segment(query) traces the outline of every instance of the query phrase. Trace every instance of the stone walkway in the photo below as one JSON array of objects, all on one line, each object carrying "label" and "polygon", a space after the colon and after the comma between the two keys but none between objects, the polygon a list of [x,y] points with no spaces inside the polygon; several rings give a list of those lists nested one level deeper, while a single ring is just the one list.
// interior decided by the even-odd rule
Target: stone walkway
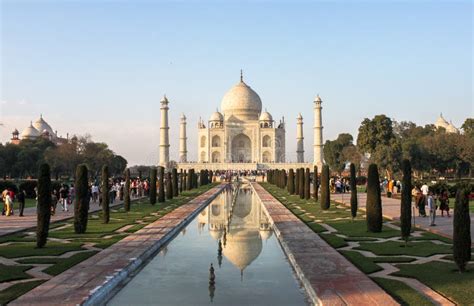
[{"label": "stone walkway", "polygon": [[[7,216],[0,216],[0,236],[11,234],[17,232],[30,228],[36,227],[37,221],[36,208],[34,207],[25,208],[23,217],[19,217],[18,214],[17,206],[15,206],[15,215],[6,217]],[[58,203],[55,215],[51,217],[51,223],[59,221],[68,219],[74,217],[74,206],[69,204],[68,212],[62,210],[60,205]],[[103,209],[97,203],[90,202],[89,214]],[[110,207],[114,207],[123,204],[123,201],[115,201],[115,203],[110,205]],[[132,201],[138,200],[142,198],[133,198]]]},{"label": "stone walkway", "polygon": [[[443,216],[442,218],[439,209],[435,220],[436,227],[429,226],[430,222],[429,217],[419,217],[416,209],[414,210],[415,216],[415,225],[423,229],[440,235],[452,239],[453,235],[453,207],[454,203],[450,203],[451,212],[451,217]],[[391,220],[399,220],[400,216],[400,199],[389,198],[382,196],[382,210],[385,217]],[[331,200],[345,205],[350,206],[350,193],[343,194],[331,194]],[[358,208],[365,211],[366,201],[366,193],[358,193]],[[474,226],[471,226],[471,236],[474,237]],[[471,223],[474,224],[474,214],[471,214]]]},{"label": "stone walkway", "polygon": [[273,223],[273,227],[280,242],[296,272],[313,302],[324,305],[398,305],[398,303],[367,276],[360,271],[336,250],[329,245],[261,186],[256,183],[252,184],[266,211]]},{"label": "stone walkway", "polygon": [[11,303],[11,305],[50,305],[54,302],[64,305],[77,305],[81,304],[94,305],[103,303],[112,294],[113,290],[144,264],[148,258],[154,254],[162,246],[205,206],[218,195],[225,186],[223,183],[200,195],[138,231],[128,236],[104,250],[35,288]]}]

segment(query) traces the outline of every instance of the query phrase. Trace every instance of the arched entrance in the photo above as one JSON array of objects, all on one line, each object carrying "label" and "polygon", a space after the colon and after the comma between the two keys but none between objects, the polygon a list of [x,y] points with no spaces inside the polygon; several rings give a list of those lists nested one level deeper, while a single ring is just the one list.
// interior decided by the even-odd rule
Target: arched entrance
[{"label": "arched entrance", "polygon": [[249,137],[243,134],[238,134],[240,135],[235,136],[232,141],[232,148],[231,152],[232,156],[232,162],[252,162],[252,158],[251,141]]}]

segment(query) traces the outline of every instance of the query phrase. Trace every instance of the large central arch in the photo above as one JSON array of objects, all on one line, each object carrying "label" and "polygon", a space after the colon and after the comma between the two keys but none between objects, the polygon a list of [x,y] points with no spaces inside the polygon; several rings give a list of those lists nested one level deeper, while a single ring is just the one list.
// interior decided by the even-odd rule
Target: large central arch
[{"label": "large central arch", "polygon": [[239,134],[232,139],[231,154],[232,158],[232,162],[252,162],[252,154],[251,141],[249,137],[247,135],[243,134]]}]

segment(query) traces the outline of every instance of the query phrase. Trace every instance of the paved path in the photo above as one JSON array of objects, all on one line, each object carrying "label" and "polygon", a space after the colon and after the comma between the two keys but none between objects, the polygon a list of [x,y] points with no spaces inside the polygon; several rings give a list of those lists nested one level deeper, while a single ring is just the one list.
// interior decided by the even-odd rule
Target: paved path
[{"label": "paved path", "polygon": [[[18,203],[15,203],[15,215],[11,216],[0,216],[0,236],[3,236],[30,228],[36,227],[37,221],[36,208],[34,207],[25,208],[23,217],[19,217],[17,207]],[[51,217],[51,222],[55,222],[74,217],[74,206],[69,204],[68,212],[62,211],[61,207],[58,203],[55,215]],[[101,210],[101,208],[98,204],[91,201],[89,211],[89,213],[94,212]],[[121,205],[124,201],[115,201],[115,203],[110,205],[110,207]],[[134,201],[141,198],[133,198],[132,201]]]},{"label": "paved path", "polygon": [[329,245],[289,210],[262,187],[254,182],[254,188],[273,223],[273,227],[280,242],[301,281],[313,302],[324,305],[399,305],[394,299],[374,283],[370,278],[360,271],[336,250]]},{"label": "paved path", "polygon": [[104,250],[35,288],[11,303],[11,305],[50,305],[55,302],[64,305],[74,305],[87,304],[92,305],[103,304],[104,300],[108,298],[113,290],[135,271],[179,230],[216,196],[226,185],[222,184],[213,188],[191,200],[186,204],[181,206],[140,230],[128,236]]},{"label": "paved path", "polygon": [[[440,211],[438,209],[435,221],[436,226],[429,226],[430,222],[430,217],[419,217],[416,209],[414,210],[415,214],[415,225],[423,229],[452,239],[453,235],[453,208],[452,210],[453,203],[450,203],[451,207],[451,217],[441,217]],[[382,210],[385,217],[392,220],[399,220],[400,216],[400,199],[389,198],[382,196]],[[350,206],[350,192],[345,194],[331,194],[331,200]],[[363,210],[365,210],[366,202],[366,193],[358,193],[358,207]],[[474,226],[471,226],[471,236],[474,237]],[[471,224],[474,224],[474,214],[471,214]]]}]

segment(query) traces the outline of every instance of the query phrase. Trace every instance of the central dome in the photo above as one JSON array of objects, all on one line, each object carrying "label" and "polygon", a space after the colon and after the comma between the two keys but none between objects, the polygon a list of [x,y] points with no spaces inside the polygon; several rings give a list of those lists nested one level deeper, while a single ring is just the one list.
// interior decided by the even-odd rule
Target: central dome
[{"label": "central dome", "polygon": [[230,89],[224,96],[221,103],[221,110],[226,118],[233,116],[241,120],[258,120],[260,114],[262,110],[262,103],[260,98],[256,92],[241,79],[241,81]]}]

